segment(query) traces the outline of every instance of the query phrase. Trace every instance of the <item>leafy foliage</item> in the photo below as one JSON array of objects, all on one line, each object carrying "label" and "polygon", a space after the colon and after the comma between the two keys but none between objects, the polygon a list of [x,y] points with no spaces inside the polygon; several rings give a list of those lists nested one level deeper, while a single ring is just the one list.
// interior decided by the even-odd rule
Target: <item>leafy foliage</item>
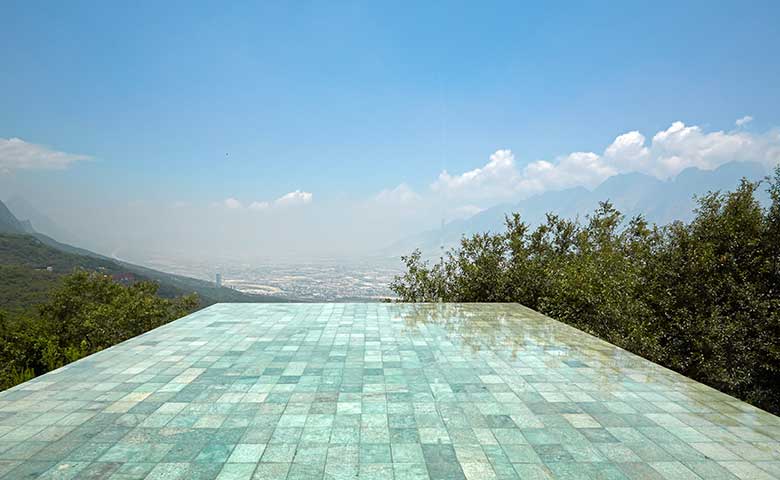
[{"label": "leafy foliage", "polygon": [[62,275],[44,270],[18,265],[0,265],[0,306],[10,312],[18,312],[46,301],[51,290],[61,284]]},{"label": "leafy foliage", "polygon": [[157,284],[152,282],[139,282],[127,287],[115,282],[108,275],[80,270],[64,277],[61,285],[51,293],[49,300],[34,311],[11,316],[0,311],[0,389],[6,388],[128,339],[162,325],[191,312],[198,306],[198,298],[194,294],[172,299],[157,297]]},{"label": "leafy foliage", "polygon": [[460,245],[434,264],[424,261],[419,250],[403,258],[407,271],[390,285],[401,301],[490,302],[519,302],[674,370],[775,413],[780,413],[780,200],[780,166],[766,182],[772,203],[764,209],[755,198],[761,183],[744,180],[734,192],[712,192],[699,198],[695,218],[689,223],[676,222],[662,227],[650,225],[641,217],[626,219],[607,201],[583,221],[548,215],[545,223],[532,231],[517,214],[506,218],[506,231],[463,238]]}]

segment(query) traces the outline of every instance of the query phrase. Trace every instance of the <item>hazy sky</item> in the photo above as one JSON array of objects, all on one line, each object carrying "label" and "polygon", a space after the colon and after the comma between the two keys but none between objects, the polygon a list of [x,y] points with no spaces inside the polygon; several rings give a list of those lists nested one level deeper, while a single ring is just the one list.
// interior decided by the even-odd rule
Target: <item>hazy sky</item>
[{"label": "hazy sky", "polygon": [[780,28],[780,2],[648,2],[632,6],[602,3],[385,2],[257,2],[253,5],[186,2],[21,2],[4,2],[0,30],[0,200],[18,194],[100,250],[207,255],[219,249],[238,256],[369,251],[409,233],[500,203],[544,191],[579,185],[591,187],[615,173],[639,171],[665,178],[690,165],[710,168],[730,160],[757,160],[771,166],[780,159]]}]

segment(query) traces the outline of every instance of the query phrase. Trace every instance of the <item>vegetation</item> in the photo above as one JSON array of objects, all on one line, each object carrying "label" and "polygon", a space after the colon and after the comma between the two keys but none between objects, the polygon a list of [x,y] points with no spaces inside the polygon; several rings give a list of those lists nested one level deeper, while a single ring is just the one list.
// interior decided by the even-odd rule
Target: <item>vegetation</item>
[{"label": "vegetation", "polygon": [[157,296],[158,284],[146,281],[127,286],[114,282],[111,277],[100,273],[79,270],[62,278],[61,284],[50,293],[48,301],[31,311],[11,314],[0,311],[0,390],[7,388],[160,326],[189,313],[198,306],[198,298],[194,294],[168,300]]},{"label": "vegetation", "polygon": [[[772,177],[762,182],[743,181],[734,192],[712,192],[699,199],[695,217],[690,223],[677,222],[664,226],[649,225],[642,217],[626,219],[607,201],[583,221],[548,215],[545,223],[532,230],[517,214],[507,217],[504,232],[478,234],[462,240],[460,245],[434,264],[424,261],[419,250],[403,258],[407,270],[390,285],[401,301],[490,302],[518,302],[779,415],[780,411],[780,210],[780,166]],[[762,183],[767,184],[771,204],[764,209],[755,197]]]},{"label": "vegetation", "polygon": [[46,244],[36,237],[25,234],[0,234],[0,265],[17,265],[40,269],[50,266],[53,271],[63,273],[69,273],[75,268],[83,268],[92,270],[103,269],[108,272],[119,271],[117,264],[110,260],[62,251]]},{"label": "vegetation", "polygon": [[11,313],[23,311],[31,306],[46,302],[49,292],[61,284],[62,275],[39,269],[35,269],[17,265],[0,265],[0,307]]},{"label": "vegetation", "polygon": [[[60,281],[62,276],[70,273],[75,269],[85,269],[119,277],[129,277],[138,281],[155,281],[159,286],[158,295],[167,298],[174,298],[196,292],[202,307],[221,302],[259,302],[290,301],[277,297],[252,295],[229,288],[217,287],[214,283],[182,276],[170,274],[116,260],[58,242],[39,234],[7,233],[0,232],[0,306],[7,309],[15,309],[19,307],[30,307],[44,300],[49,289]],[[3,268],[12,268],[13,272]]]}]

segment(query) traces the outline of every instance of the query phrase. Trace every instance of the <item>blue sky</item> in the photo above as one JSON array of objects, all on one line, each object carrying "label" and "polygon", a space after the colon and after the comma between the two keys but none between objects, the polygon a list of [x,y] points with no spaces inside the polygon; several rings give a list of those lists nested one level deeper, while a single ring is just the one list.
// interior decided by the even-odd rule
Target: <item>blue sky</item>
[{"label": "blue sky", "polygon": [[230,5],[219,2],[5,2],[0,31],[0,139],[18,138],[54,151],[90,156],[90,161],[75,161],[65,169],[9,168],[0,177],[0,186],[9,192],[57,198],[79,194],[122,202],[142,201],[208,203],[234,197],[243,203],[270,201],[295,190],[313,193],[315,202],[368,198],[403,183],[415,194],[425,195],[444,169],[454,175],[484,166],[495,151],[510,149],[516,170],[541,159],[552,161],[571,152],[603,152],[621,133],[640,131],[649,139],[678,120],[707,132],[733,131],[735,119],[751,116],[745,127],[758,134],[780,126],[780,27],[780,5],[776,2],[638,2],[630,6],[607,2],[567,3],[471,2],[258,2]]}]

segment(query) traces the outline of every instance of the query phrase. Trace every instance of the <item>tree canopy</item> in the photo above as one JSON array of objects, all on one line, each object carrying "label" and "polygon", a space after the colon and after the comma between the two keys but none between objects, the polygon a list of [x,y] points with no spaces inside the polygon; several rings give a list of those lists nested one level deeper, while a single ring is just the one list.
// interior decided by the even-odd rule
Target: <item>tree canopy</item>
[{"label": "tree canopy", "polygon": [[153,282],[139,282],[127,287],[115,282],[108,275],[82,270],[78,270],[64,278],[63,282],[49,294],[49,299],[36,309],[13,315],[0,311],[0,389],[4,389],[126,340],[192,312],[198,305],[198,298],[194,294],[171,299],[167,299],[157,296],[158,285]]},{"label": "tree canopy", "polygon": [[[504,232],[479,234],[462,238],[460,245],[433,263],[424,260],[419,250],[403,258],[406,269],[390,286],[402,302],[518,302],[776,414],[780,413],[780,198],[780,166],[771,177],[762,182],[743,181],[734,191],[710,193],[699,198],[694,220],[661,226],[648,224],[641,216],[627,219],[607,201],[585,219],[565,219],[548,214],[545,222],[532,230],[516,213],[506,218]],[[767,188],[772,202],[764,208],[754,195],[758,188]]]}]

